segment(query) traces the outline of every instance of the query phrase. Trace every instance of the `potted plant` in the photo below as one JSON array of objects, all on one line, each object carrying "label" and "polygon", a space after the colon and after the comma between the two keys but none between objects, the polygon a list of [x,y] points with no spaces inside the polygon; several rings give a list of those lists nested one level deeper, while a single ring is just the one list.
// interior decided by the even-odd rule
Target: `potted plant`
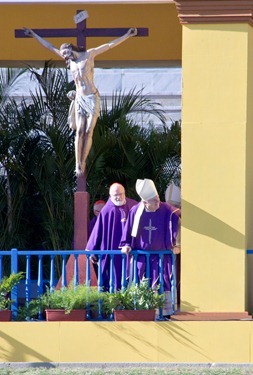
[{"label": "potted plant", "polygon": [[12,274],[8,276],[4,276],[0,282],[0,321],[10,321],[12,316],[11,309],[10,309],[13,302],[10,297],[10,294],[13,288],[22,280],[24,276],[23,272],[18,272],[20,273],[12,273]]},{"label": "potted plant", "polygon": [[104,310],[108,313],[113,313],[115,321],[129,320],[134,321],[147,321],[149,320],[154,321],[155,319],[156,309],[163,307],[164,303],[164,295],[158,294],[159,286],[154,289],[150,288],[148,279],[142,279],[139,284],[131,284],[126,288],[116,292],[112,293],[107,292],[103,294],[102,298]]},{"label": "potted plant", "polygon": [[72,282],[69,286],[62,289],[54,289],[52,292],[48,287],[44,294],[40,296],[37,300],[30,301],[29,306],[27,310],[30,317],[34,317],[39,313],[45,313],[46,319],[48,321],[83,321],[87,320],[87,306],[95,303],[98,299],[99,294],[96,287],[91,287],[84,284],[80,284],[74,287]]}]

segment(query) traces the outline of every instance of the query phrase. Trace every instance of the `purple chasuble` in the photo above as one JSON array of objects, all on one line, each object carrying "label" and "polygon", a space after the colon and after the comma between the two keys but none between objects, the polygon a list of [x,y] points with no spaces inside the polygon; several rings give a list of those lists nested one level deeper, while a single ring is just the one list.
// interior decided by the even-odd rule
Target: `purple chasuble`
[{"label": "purple chasuble", "polygon": [[90,220],[89,229],[89,237],[95,225],[97,218],[97,216],[95,216]]},{"label": "purple chasuble", "polygon": [[[131,233],[135,215],[140,203],[136,205],[130,210],[126,224],[121,238],[120,246],[128,245],[134,250],[166,250],[171,249],[175,243],[178,229],[178,217],[170,208],[166,203],[161,202],[158,210],[154,212],[148,212],[144,209],[140,218],[138,229],[136,237],[132,237]],[[171,255],[165,255],[163,261],[164,287],[165,292],[171,289],[170,277],[171,278]],[[158,267],[159,257],[155,255],[150,255],[150,271],[152,287],[156,286],[159,276],[159,269]],[[146,259],[145,255],[139,255],[137,264],[139,280],[145,277],[146,263]]]},{"label": "purple chasuble", "polygon": [[[121,206],[117,206],[109,199],[98,215],[96,222],[86,246],[86,250],[119,250],[119,245],[124,227],[126,223],[128,214],[131,208],[136,205],[136,201],[126,197],[126,203]],[[121,262],[122,257],[119,255],[114,257],[114,264],[115,286],[116,290],[121,288],[122,260]],[[108,289],[110,272],[110,256],[105,255],[102,260],[102,270],[103,284],[106,290]]]}]

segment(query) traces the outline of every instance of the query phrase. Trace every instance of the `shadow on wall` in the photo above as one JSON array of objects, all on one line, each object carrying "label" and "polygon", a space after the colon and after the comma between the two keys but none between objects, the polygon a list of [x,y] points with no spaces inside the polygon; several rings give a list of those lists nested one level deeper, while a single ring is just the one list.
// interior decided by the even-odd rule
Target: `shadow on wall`
[{"label": "shadow on wall", "polygon": [[190,230],[201,234],[207,236],[227,245],[240,250],[245,249],[245,238],[244,234],[243,234],[219,219],[196,206],[186,201],[182,200],[182,210],[183,214],[182,219],[182,226]]},{"label": "shadow on wall", "polygon": [[[242,251],[246,251],[245,235],[244,235],[216,217],[208,213],[194,205],[186,201],[182,200],[183,211],[182,222],[182,226],[192,231],[196,232],[214,239],[226,245]],[[246,292],[246,302],[245,311],[247,311],[252,315],[253,311],[253,254],[246,255],[246,272],[245,276]],[[181,306],[183,303],[181,300]]]},{"label": "shadow on wall", "polygon": [[[21,341],[23,340],[19,340],[13,337],[13,334],[7,334],[1,330],[1,338],[2,342],[0,345],[0,353],[1,361],[12,362],[26,362],[28,358],[35,358],[39,362],[51,362],[51,358],[42,355],[37,351],[32,348],[32,343],[29,347]],[[6,350],[6,346],[5,343],[8,343],[9,350]],[[31,336],[31,344],[33,340]],[[27,332],[29,336],[29,329]],[[54,367],[53,365],[49,367]]]}]

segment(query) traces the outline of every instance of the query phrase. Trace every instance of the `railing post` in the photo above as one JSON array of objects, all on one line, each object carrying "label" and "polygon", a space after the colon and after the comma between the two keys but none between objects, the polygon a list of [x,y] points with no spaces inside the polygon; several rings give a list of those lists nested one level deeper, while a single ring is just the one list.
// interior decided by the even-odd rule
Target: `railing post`
[{"label": "railing post", "polygon": [[76,287],[79,283],[79,278],[78,263],[78,254],[75,254],[74,257],[74,272],[73,287],[76,288]]},{"label": "railing post", "polygon": [[[103,290],[103,285],[102,268],[102,256],[101,254],[97,254],[98,256],[98,283],[97,281],[98,288],[98,292],[102,292]],[[98,320],[102,320],[102,302],[100,299],[98,302]]]},{"label": "railing post", "polygon": [[[16,286],[12,289],[11,294],[11,300],[13,300],[13,302],[11,306],[12,314],[13,318],[17,316],[18,306],[18,299],[17,290],[17,286]],[[18,250],[16,249],[11,249],[11,273],[18,273]]]},{"label": "railing post", "polygon": [[137,257],[138,257],[137,253],[134,253],[133,256],[133,282],[135,286],[138,282],[137,266]]},{"label": "railing post", "polygon": [[[29,303],[30,302],[31,296],[31,278],[30,270],[31,272],[30,261],[30,255],[27,255],[26,258],[26,270],[25,287],[25,304],[27,308]],[[30,320],[30,317],[28,316],[27,315],[26,320]]]},{"label": "railing post", "polygon": [[[121,284],[121,288],[124,289],[126,288],[127,284],[126,279],[127,281],[127,274],[126,270],[127,266],[127,262],[128,256],[127,256],[124,254],[122,254],[122,271]],[[131,266],[129,261],[129,267]],[[130,270],[129,271],[130,273]]]},{"label": "railing post", "polygon": [[176,257],[174,253],[172,253],[172,271],[171,284],[172,302],[172,314],[174,314],[176,310]]},{"label": "railing post", "polygon": [[114,256],[112,253],[110,256],[110,271],[109,288],[109,292],[112,293],[114,292],[114,281],[115,277],[114,272]]},{"label": "railing post", "polygon": [[91,276],[90,261],[90,256],[88,253],[86,256],[86,281],[85,279],[86,286],[91,286]]},{"label": "railing post", "polygon": [[62,289],[64,289],[67,285],[67,281],[66,266],[66,255],[63,255],[62,258]]},{"label": "railing post", "polygon": [[[86,281],[85,279],[86,287],[92,288],[91,287],[91,282],[90,277],[91,273],[90,268],[90,256],[88,253],[86,256]],[[90,305],[87,301],[86,303],[87,311],[87,319],[89,320],[91,317],[91,312]]]},{"label": "railing post", "polygon": [[[38,278],[37,285],[38,297],[40,297],[43,293],[43,266],[42,262],[43,256],[41,255],[39,255],[38,260],[39,260],[38,267]],[[40,311],[38,317],[39,320],[42,320],[42,311]]]},{"label": "railing post", "polygon": [[146,277],[148,280],[149,286],[152,287],[150,280],[150,254],[146,254],[145,257],[146,255]]},{"label": "railing post", "polygon": [[[163,271],[163,266],[164,258],[163,254],[159,254],[159,293],[160,295],[164,294],[164,288]],[[163,318],[163,308],[159,308],[159,319],[162,320]]]},{"label": "railing post", "polygon": [[54,266],[55,256],[53,255],[51,255],[50,260],[50,292],[52,293],[54,290],[55,284],[54,286],[55,276]]},{"label": "railing post", "polygon": [[18,273],[18,250],[14,248],[15,249],[11,249],[11,273]]}]

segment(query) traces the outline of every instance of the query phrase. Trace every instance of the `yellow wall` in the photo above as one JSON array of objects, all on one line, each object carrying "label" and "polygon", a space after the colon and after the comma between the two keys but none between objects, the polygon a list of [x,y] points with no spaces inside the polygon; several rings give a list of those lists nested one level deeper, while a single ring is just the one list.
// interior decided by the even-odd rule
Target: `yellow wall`
[{"label": "yellow wall", "polygon": [[247,289],[246,287],[247,293],[246,297],[247,299],[247,308],[248,312],[252,314],[253,312],[253,272],[252,273],[253,267],[253,257],[252,255],[248,255],[246,259],[247,259],[246,276],[247,274]]},{"label": "yellow wall", "polygon": [[252,363],[253,325],[252,321],[240,321],[212,322],[207,322],[82,322],[20,322],[0,323],[0,362],[81,362],[108,363],[112,362],[147,363],[185,363],[189,362],[202,363]]},{"label": "yellow wall", "polygon": [[245,276],[245,251],[248,245],[252,245],[252,144],[253,140],[252,133],[252,92],[253,88],[252,73],[252,27],[246,24],[227,24],[225,25],[192,25],[183,27],[183,54],[182,58],[183,80],[182,137],[183,142],[182,163],[182,210],[183,214],[182,227],[182,290],[183,310],[208,311],[245,311],[246,295]]},{"label": "yellow wall", "polygon": [[[101,63],[109,60],[111,65],[118,61],[122,61],[120,65],[127,65],[131,62],[139,61],[139,65],[167,65],[169,61],[181,60],[181,45],[182,33],[174,4],[121,4],[115,5],[109,4],[105,5],[101,4],[96,5],[66,4],[14,4],[10,5],[4,4],[0,6],[0,18],[1,28],[4,32],[4,38],[0,37],[0,58],[2,67],[33,61],[41,64],[46,60],[52,59],[62,61],[62,60],[31,39],[15,39],[13,30],[25,27],[32,28],[76,28],[73,18],[77,10],[88,10],[89,16],[87,20],[87,27],[101,27],[105,28],[122,27],[142,27],[149,28],[149,37],[141,37],[130,40],[118,47],[97,57],[96,61]],[[87,48],[95,47],[114,38],[88,38]],[[77,43],[75,38],[51,38],[47,39],[58,47],[65,42]]]},{"label": "yellow wall", "polygon": [[247,143],[246,160],[246,197],[246,227],[247,249],[253,249],[253,218],[252,211],[251,207],[253,207],[253,169],[251,166],[252,155],[253,143],[253,107],[253,71],[252,67],[253,55],[253,48],[251,47],[253,44],[253,29],[251,26],[249,29],[249,34],[248,43],[249,47],[247,63],[248,77],[247,93],[248,97],[247,104],[247,126],[246,139]]}]

